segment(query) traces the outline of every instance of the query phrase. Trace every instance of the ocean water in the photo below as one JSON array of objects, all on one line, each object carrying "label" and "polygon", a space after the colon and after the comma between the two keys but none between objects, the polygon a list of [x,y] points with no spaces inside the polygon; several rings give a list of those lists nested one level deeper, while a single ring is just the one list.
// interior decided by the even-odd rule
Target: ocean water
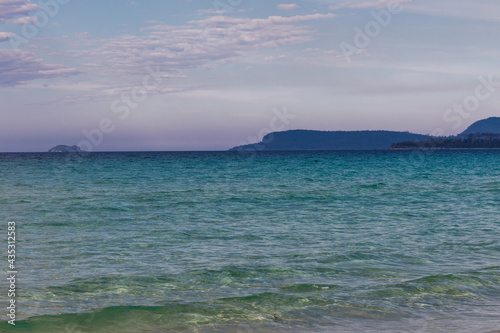
[{"label": "ocean water", "polygon": [[[8,220],[17,222],[17,326],[7,324],[7,279],[0,280],[0,332],[329,332],[493,332],[500,329],[500,151],[425,151],[419,152],[399,151],[347,152],[93,153],[86,156],[57,154],[0,154],[0,221],[6,236]],[[8,272],[5,235],[1,267],[4,278]]]}]

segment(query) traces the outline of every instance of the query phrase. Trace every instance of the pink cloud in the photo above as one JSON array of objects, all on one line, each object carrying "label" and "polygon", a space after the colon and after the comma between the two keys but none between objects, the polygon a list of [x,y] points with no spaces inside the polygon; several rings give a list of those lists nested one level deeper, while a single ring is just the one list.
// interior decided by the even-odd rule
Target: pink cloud
[{"label": "pink cloud", "polygon": [[[33,3],[29,0],[0,0],[0,22],[8,22],[18,24],[24,24],[28,18],[26,18],[31,12],[37,11],[41,9],[38,5]],[[21,19],[17,18],[21,16]]]},{"label": "pink cloud", "polygon": [[38,20],[34,17],[27,16],[23,17],[22,17],[9,20],[10,23],[17,24],[21,24],[19,25],[26,24],[31,24],[37,21]]},{"label": "pink cloud", "polygon": [[74,68],[70,68],[60,65],[54,65],[46,64],[41,60],[35,58],[31,52],[19,50],[8,50],[0,49],[0,86],[12,86],[24,84],[28,81],[38,79],[61,77],[66,77],[82,73]]},{"label": "pink cloud", "polygon": [[[227,63],[262,49],[274,49],[282,46],[298,44],[314,40],[314,30],[309,26],[300,23],[315,20],[336,18],[335,14],[314,14],[288,17],[275,16],[259,19],[224,17],[212,17],[188,22],[183,26],[155,25],[142,29],[146,34],[139,36],[129,34],[107,39],[86,39],[87,50],[78,49],[65,51],[65,55],[81,62],[83,68],[99,82],[100,87],[84,98],[110,99],[137,83],[137,79],[148,73],[148,68],[156,68],[164,83],[150,94],[164,94],[179,90],[194,90],[199,88],[195,86],[183,87],[179,80],[187,77],[184,71],[192,68],[203,67],[211,68],[215,65]],[[63,103],[79,102],[83,100],[76,95],[67,98]],[[178,81],[178,85],[174,85],[173,80]],[[283,59],[282,55],[275,60]],[[77,40],[80,46],[82,40]],[[65,74],[62,70],[59,74]]]},{"label": "pink cloud", "polygon": [[279,4],[277,7],[278,9],[286,11],[293,11],[299,8],[300,7],[296,4]]},{"label": "pink cloud", "polygon": [[332,10],[344,8],[358,9],[369,8],[382,8],[390,6],[395,5],[412,2],[414,0],[382,0],[362,1],[345,1],[340,3],[336,5],[331,5],[330,8]]},{"label": "pink cloud", "polygon": [[273,16],[263,19],[251,19],[228,17],[211,17],[201,20],[191,21],[185,26],[158,25],[149,27],[142,31],[149,31],[149,35],[143,36],[125,35],[110,39],[93,41],[94,47],[84,51],[69,51],[70,56],[88,58],[88,63],[92,63],[94,71],[100,67],[99,74],[114,77],[123,77],[124,81],[132,75],[144,73],[146,67],[160,65],[163,71],[170,74],[178,74],[182,70],[205,65],[215,61],[222,62],[231,61],[248,53],[264,48],[276,48],[281,46],[302,43],[313,40],[311,28],[297,23],[313,20],[334,18],[334,14],[313,14],[307,15],[287,17]]},{"label": "pink cloud", "polygon": [[0,42],[8,41],[10,38],[14,38],[16,35],[16,34],[8,32],[0,32]]}]

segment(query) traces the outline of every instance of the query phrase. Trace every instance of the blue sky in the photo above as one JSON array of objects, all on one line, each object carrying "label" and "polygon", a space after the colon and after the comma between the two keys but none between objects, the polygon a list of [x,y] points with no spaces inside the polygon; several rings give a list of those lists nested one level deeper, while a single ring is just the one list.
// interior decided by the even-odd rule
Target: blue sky
[{"label": "blue sky", "polygon": [[459,133],[476,120],[498,115],[500,99],[500,17],[500,2],[489,0],[309,0],[293,1],[205,0],[145,1],[0,0],[0,151],[44,151],[57,144],[83,144],[88,150],[101,151],[139,150],[224,150],[240,144],[254,142],[271,130],[304,129],[331,130],[351,130],[382,129],[448,135]]}]

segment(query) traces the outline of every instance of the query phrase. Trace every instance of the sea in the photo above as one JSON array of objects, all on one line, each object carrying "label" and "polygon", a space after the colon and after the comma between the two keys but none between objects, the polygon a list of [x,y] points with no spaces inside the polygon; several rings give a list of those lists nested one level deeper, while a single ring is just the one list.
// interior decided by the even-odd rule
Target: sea
[{"label": "sea", "polygon": [[[500,332],[500,151],[496,150],[292,152],[134,152],[63,154],[51,153],[0,153],[0,226],[3,230],[0,293],[0,332],[72,333],[191,332]],[[15,298],[9,297],[7,242],[8,222],[15,222]],[[10,300],[15,299],[15,325],[9,324]]]}]

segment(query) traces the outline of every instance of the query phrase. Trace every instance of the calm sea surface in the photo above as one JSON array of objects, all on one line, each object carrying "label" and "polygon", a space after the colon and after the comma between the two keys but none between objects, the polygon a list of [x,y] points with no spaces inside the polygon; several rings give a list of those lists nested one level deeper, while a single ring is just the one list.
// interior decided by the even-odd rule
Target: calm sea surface
[{"label": "calm sea surface", "polygon": [[[0,293],[0,332],[373,332],[492,332],[500,329],[500,151],[443,151],[437,152],[379,151],[374,152],[262,153],[94,153],[86,156],[57,154],[0,154],[0,224],[3,229]],[[7,324],[7,221],[17,222],[17,326]]]}]

